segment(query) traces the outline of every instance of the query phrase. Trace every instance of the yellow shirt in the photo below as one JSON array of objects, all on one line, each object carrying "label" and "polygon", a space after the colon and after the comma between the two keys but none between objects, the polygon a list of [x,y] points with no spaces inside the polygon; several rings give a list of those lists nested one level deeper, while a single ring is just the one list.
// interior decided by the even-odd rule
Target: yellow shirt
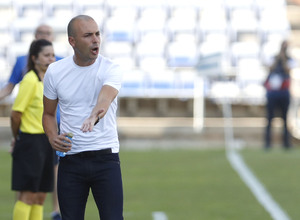
[{"label": "yellow shirt", "polygon": [[38,77],[34,71],[29,71],[24,77],[19,86],[19,91],[12,108],[13,111],[17,111],[22,113],[21,121],[20,130],[25,133],[36,134],[41,134],[45,132],[42,125],[43,103],[43,83]]}]

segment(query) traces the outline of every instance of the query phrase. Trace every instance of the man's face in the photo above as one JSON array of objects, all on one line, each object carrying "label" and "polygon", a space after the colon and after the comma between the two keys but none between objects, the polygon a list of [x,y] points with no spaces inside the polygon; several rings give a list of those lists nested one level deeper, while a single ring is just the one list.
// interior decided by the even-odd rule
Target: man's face
[{"label": "man's face", "polygon": [[49,41],[52,42],[54,40],[53,31],[51,27],[47,25],[42,25],[38,27],[36,31],[35,36],[36,40],[44,39]]},{"label": "man's face", "polygon": [[97,58],[99,53],[100,47],[100,32],[98,26],[94,20],[77,20],[74,24],[74,33],[75,31],[74,37],[69,37],[69,41],[74,50],[75,54],[75,60],[78,65],[82,65],[84,66],[92,64]]}]

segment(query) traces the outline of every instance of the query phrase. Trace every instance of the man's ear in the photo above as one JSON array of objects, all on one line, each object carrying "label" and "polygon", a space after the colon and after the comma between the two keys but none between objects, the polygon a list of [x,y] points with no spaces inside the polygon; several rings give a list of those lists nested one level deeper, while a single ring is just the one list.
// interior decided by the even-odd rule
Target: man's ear
[{"label": "man's ear", "polygon": [[68,38],[69,44],[73,47],[75,47],[75,41],[74,37],[70,36]]}]

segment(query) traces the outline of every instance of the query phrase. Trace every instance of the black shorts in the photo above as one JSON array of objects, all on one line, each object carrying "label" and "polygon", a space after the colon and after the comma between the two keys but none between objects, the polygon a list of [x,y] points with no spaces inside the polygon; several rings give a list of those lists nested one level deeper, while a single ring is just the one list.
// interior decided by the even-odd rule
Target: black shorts
[{"label": "black shorts", "polygon": [[12,155],[13,159],[12,168],[12,190],[20,191],[43,192],[52,192],[54,185],[54,167],[53,150],[45,134],[32,134],[20,133],[19,137],[16,142]]}]

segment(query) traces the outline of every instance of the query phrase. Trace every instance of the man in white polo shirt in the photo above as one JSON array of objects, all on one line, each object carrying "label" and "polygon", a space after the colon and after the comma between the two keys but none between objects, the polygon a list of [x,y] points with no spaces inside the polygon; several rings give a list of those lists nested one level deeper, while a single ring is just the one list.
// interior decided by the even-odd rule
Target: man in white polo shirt
[{"label": "man in white polo shirt", "polygon": [[[48,67],[44,81],[44,106],[43,123],[44,129],[54,150],[66,152],[66,156],[60,158],[58,177],[58,196],[63,220],[84,220],[85,207],[90,188],[91,189],[102,220],[123,220],[123,196],[121,172],[119,158],[119,144],[116,121],[117,101],[117,95],[121,85],[121,68],[108,59],[99,54],[100,44],[100,33],[97,23],[90,16],[80,15],[73,18],[68,24],[68,40],[74,51],[74,55],[65,58]],[[60,122],[61,135],[57,134],[55,111],[57,104],[59,104],[61,117]],[[65,136],[70,132],[74,134],[72,142]]]}]

